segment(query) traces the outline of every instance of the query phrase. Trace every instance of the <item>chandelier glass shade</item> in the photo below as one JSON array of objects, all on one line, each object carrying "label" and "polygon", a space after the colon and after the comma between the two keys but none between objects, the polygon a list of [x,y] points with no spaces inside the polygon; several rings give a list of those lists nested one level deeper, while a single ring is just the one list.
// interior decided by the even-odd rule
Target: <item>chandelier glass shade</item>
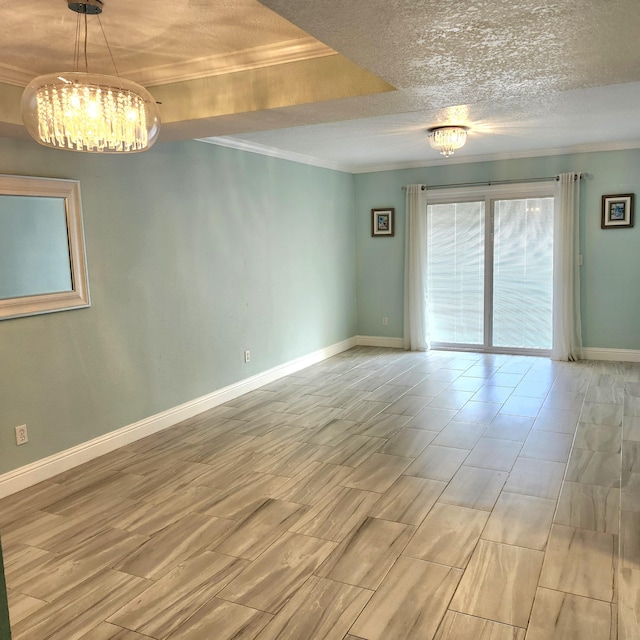
[{"label": "chandelier glass shade", "polygon": [[444,126],[440,127],[435,127],[428,130],[430,146],[438,151],[446,157],[452,155],[456,149],[463,147],[466,142],[468,127],[460,126]]},{"label": "chandelier glass shade", "polygon": [[53,148],[87,152],[122,153],[140,152],[150,148],[157,139],[160,126],[159,109],[151,94],[143,87],[133,82],[114,76],[84,73],[75,71],[40,76],[31,81],[24,90],[21,102],[22,119],[30,135],[40,144]]}]

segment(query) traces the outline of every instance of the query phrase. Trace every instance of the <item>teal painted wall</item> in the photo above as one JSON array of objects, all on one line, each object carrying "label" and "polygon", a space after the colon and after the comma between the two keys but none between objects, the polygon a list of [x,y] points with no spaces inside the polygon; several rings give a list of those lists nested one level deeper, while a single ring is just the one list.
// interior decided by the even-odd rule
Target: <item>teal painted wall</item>
[{"label": "teal painted wall", "polygon": [[[47,150],[29,141],[0,139],[0,173],[80,180],[92,306],[86,309],[0,321],[0,473],[6,472],[180,404],[287,361],[351,337],[356,333],[355,280],[354,181],[351,175],[196,142],[160,144],[145,154],[122,157],[90,155]],[[19,447],[14,444],[13,426],[28,424],[30,444]],[[243,350],[251,349],[251,363],[243,363]]]},{"label": "teal painted wall", "polygon": [[[581,249],[584,259],[581,275],[583,342],[586,347],[640,349],[640,211],[636,212],[636,226],[631,229],[601,230],[601,195],[634,193],[640,198],[640,150],[629,150],[462,164],[441,165],[436,167],[390,171],[356,175],[356,229],[358,333],[362,335],[402,337],[403,327],[404,237],[405,223],[405,192],[401,189],[403,185],[418,183],[437,185],[550,176],[569,171],[586,172],[591,177],[581,182]],[[370,208],[396,207],[396,229],[394,238],[372,238],[370,231]],[[381,325],[383,315],[389,318],[388,326]]]}]

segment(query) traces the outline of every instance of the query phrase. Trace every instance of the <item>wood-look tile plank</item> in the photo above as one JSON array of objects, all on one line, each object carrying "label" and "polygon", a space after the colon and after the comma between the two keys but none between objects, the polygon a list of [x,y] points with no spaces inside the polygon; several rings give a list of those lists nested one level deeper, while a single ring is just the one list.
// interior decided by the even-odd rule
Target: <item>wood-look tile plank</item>
[{"label": "wood-look tile plank", "polygon": [[610,603],[542,588],[537,591],[527,635],[527,640],[547,640],[551,638],[560,638],[564,640],[611,640],[612,636],[614,609]]},{"label": "wood-look tile plank", "polygon": [[380,453],[405,457],[416,457],[425,449],[438,434],[437,432],[418,429],[402,428],[393,435],[379,450]]},{"label": "wood-look tile plank", "polygon": [[312,576],[307,581],[258,636],[257,640],[337,640],[342,640],[373,594],[372,591]]},{"label": "wood-look tile plank", "polygon": [[448,388],[439,393],[438,395],[429,402],[429,406],[450,409],[459,410],[473,397],[474,393],[473,391],[467,391],[456,389]]},{"label": "wood-look tile plank", "polygon": [[202,640],[212,638],[213,629],[215,633],[215,640],[254,640],[272,618],[268,613],[219,599],[213,598],[203,606],[176,631],[172,635],[168,636],[168,640]]},{"label": "wood-look tile plank", "polygon": [[332,447],[322,459],[326,463],[350,467],[357,467],[363,463],[371,454],[376,452],[387,442],[383,438],[361,435],[354,433],[338,447]]},{"label": "wood-look tile plank", "polygon": [[520,628],[452,611],[447,611],[433,640],[525,640],[525,629]]},{"label": "wood-look tile plank", "polygon": [[74,491],[67,486],[50,481],[45,481],[14,494],[8,496],[0,499],[0,527],[5,528],[13,522],[35,511],[46,510],[48,506],[55,503],[74,492]]},{"label": "wood-look tile plank", "polygon": [[471,399],[455,416],[455,420],[461,422],[472,422],[486,424],[491,423],[503,405],[498,403],[478,402]]},{"label": "wood-look tile plank", "polygon": [[566,480],[579,483],[599,485],[606,487],[620,487],[621,466],[620,455],[616,453],[609,453],[579,449],[573,449],[567,468]]},{"label": "wood-look tile plank", "polygon": [[521,442],[525,441],[533,425],[533,418],[528,417],[507,415],[502,413],[498,413],[485,432],[483,437]]},{"label": "wood-look tile plank", "polygon": [[616,534],[618,534],[620,510],[620,489],[596,485],[571,482],[563,482],[563,486],[560,496],[557,513],[554,521],[558,524]]},{"label": "wood-look tile plank", "polygon": [[405,471],[405,475],[414,476],[435,480],[448,482],[456,473],[463,463],[469,452],[469,450],[429,445],[414,461]]},{"label": "wood-look tile plank", "polygon": [[189,514],[157,534],[115,567],[125,573],[153,579],[159,578],[200,550],[208,547],[212,547],[228,533],[235,523],[231,521],[208,516],[201,514]]},{"label": "wood-look tile plank", "polygon": [[368,515],[378,518],[413,525],[419,525],[432,507],[446,486],[445,482],[409,476],[400,476],[396,481],[370,509]]},{"label": "wood-look tile plank", "polygon": [[463,465],[452,479],[438,500],[445,503],[471,508],[491,511],[508,477],[506,472]]},{"label": "wood-look tile plank", "polygon": [[622,432],[621,427],[605,425],[597,425],[581,422],[578,427],[574,444],[575,448],[585,449],[610,453],[619,453],[621,448]]},{"label": "wood-look tile plank", "polygon": [[450,605],[450,609],[518,627],[526,628],[533,603],[544,554],[539,551],[480,540]]},{"label": "wood-look tile plank", "polygon": [[568,434],[551,432],[532,429],[521,451],[520,456],[535,459],[559,462],[566,462],[569,456],[572,440],[572,436]]},{"label": "wood-look tile plank", "polygon": [[46,601],[32,597],[11,589],[7,589],[8,603],[11,626],[16,626],[19,622],[33,613],[42,607],[47,605]]},{"label": "wood-look tile plank", "polygon": [[367,517],[359,526],[355,528],[336,548],[316,572],[316,575],[367,589],[376,589],[397,558],[402,552],[415,530],[413,526]]},{"label": "wood-look tile plank", "polygon": [[627,568],[636,569],[640,568],[640,535],[637,534],[640,532],[640,513],[625,511],[620,511],[620,546],[619,559],[621,568]]},{"label": "wood-look tile plank", "polygon": [[403,415],[384,413],[380,413],[367,421],[351,428],[351,433],[387,439],[392,437],[401,429],[405,427],[412,417]]},{"label": "wood-look tile plank", "polygon": [[336,547],[337,543],[292,533],[286,533],[218,594],[219,598],[275,614],[284,605]]},{"label": "wood-look tile plank", "polygon": [[489,517],[489,512],[446,504],[437,503],[419,527],[405,549],[403,555],[440,564],[465,569]]},{"label": "wood-look tile plank", "polygon": [[640,627],[640,599],[637,597],[640,592],[640,569],[622,568],[619,575],[619,583],[618,610],[619,640],[638,640]]},{"label": "wood-look tile plank", "polygon": [[462,575],[461,570],[410,558],[401,557],[390,570],[373,597],[351,629],[352,633],[368,640],[386,640],[390,638],[397,640],[431,640],[454,592]]},{"label": "wood-look tile plank", "polygon": [[498,499],[481,537],[486,540],[525,547],[538,550],[544,550],[546,545],[557,501],[544,498],[508,493],[503,491]]},{"label": "wood-look tile plank", "polygon": [[380,498],[380,494],[346,487],[334,487],[327,495],[296,522],[291,528],[292,532],[338,542],[342,541],[349,532],[361,522]]},{"label": "wood-look tile plank", "polygon": [[138,577],[107,569],[91,577],[73,588],[52,603],[39,609],[18,623],[12,630],[14,640],[78,640],[85,638],[87,634],[110,615],[135,598],[153,583]]},{"label": "wood-look tile plank", "polygon": [[[597,403],[585,401],[582,408],[581,419],[585,422],[596,424],[618,426],[622,424],[623,408],[620,404],[606,403]],[[629,404],[628,401],[624,403]]]},{"label": "wood-look tile plank", "polygon": [[573,435],[575,432],[580,415],[580,411],[572,411],[548,408],[541,410],[533,425],[533,429],[551,432],[563,433]]},{"label": "wood-look tile plank", "polygon": [[487,426],[477,423],[468,423],[453,421],[441,430],[434,440],[432,444],[440,446],[471,450],[477,443],[483,435]]},{"label": "wood-look tile plank", "polygon": [[560,492],[566,465],[560,462],[548,461],[519,457],[514,464],[504,488],[505,491],[551,499],[557,499]]},{"label": "wood-look tile plank", "polygon": [[82,636],[82,640],[150,640],[150,637],[106,622],[103,622],[84,636]]},{"label": "wood-look tile plank", "polygon": [[396,480],[411,463],[413,459],[402,457],[389,455],[385,454],[373,453],[342,482],[343,486],[380,493],[384,493]]},{"label": "wood-look tile plank", "polygon": [[390,404],[383,402],[377,402],[369,400],[362,400],[344,415],[342,419],[360,422],[366,422],[366,421],[382,412]]},{"label": "wood-look tile plank", "polygon": [[509,440],[503,440],[481,437],[465,461],[465,465],[497,470],[509,472],[513,466],[522,446],[520,442]]},{"label": "wood-look tile plank", "polygon": [[430,399],[419,395],[413,395],[409,392],[385,408],[384,413],[413,416],[420,412],[429,403]]},{"label": "wood-look tile plank", "polygon": [[280,500],[313,506],[323,499],[329,491],[340,484],[352,471],[350,467],[320,462],[315,462],[310,464],[308,468],[302,471],[296,476],[287,480],[285,484],[271,496]]},{"label": "wood-look tile plank", "polygon": [[309,463],[316,461],[327,461],[333,452],[333,448],[329,446],[324,445],[300,442],[294,442],[287,445],[289,449],[280,454],[268,458],[264,457],[263,462],[256,465],[253,470],[265,473],[290,477],[294,477],[306,468]]},{"label": "wood-look tile plank", "polygon": [[180,502],[185,502],[190,512],[196,512],[231,520],[239,520],[245,518],[268,499],[275,499],[277,495],[289,481],[288,477],[252,472],[248,472],[231,486],[226,489],[195,486],[190,486],[183,491]]},{"label": "wood-look tile plank", "polygon": [[327,445],[338,446],[353,433],[349,429],[361,423],[345,420],[335,419],[330,421],[326,424],[316,429],[308,429],[302,431],[306,431],[306,435],[302,437],[303,441],[310,443]]},{"label": "wood-look tile plank", "polygon": [[15,521],[3,529],[2,536],[4,545],[10,545],[16,542],[48,550],[52,547],[60,553],[73,548],[79,542],[96,535],[97,531],[109,528],[108,523],[102,520],[98,523],[93,519],[86,519],[80,516],[75,516],[71,518],[52,514],[42,511],[35,511]]},{"label": "wood-look tile plank", "polygon": [[223,541],[209,548],[231,556],[253,560],[257,557],[298,520],[307,511],[307,507],[299,504],[271,499],[267,499],[243,519],[226,534]]},{"label": "wood-look tile plank", "polygon": [[456,410],[438,408],[434,407],[426,406],[408,422],[405,426],[412,428],[419,428],[432,431],[441,431],[456,415]]},{"label": "wood-look tile plank", "polygon": [[511,387],[503,387],[486,384],[481,384],[478,386],[476,382],[476,389],[472,397],[472,400],[480,402],[497,403],[503,403],[516,391]]},{"label": "wood-look tile plank", "polygon": [[62,597],[68,592],[91,577],[101,572],[104,567],[101,562],[92,559],[76,560],[67,559],[63,556],[47,552],[46,556],[38,557],[33,561],[10,565],[6,569],[6,580],[8,588],[13,589],[31,597],[51,602]]},{"label": "wood-look tile plank", "polygon": [[154,638],[164,638],[177,629],[201,607],[214,597],[219,591],[238,575],[249,564],[247,561],[207,551],[199,554],[175,568],[136,598],[109,617],[107,621]]},{"label": "wood-look tile plank", "polygon": [[614,538],[612,534],[581,529],[554,524],[549,539],[539,586],[609,602],[613,601],[614,567]]},{"label": "wood-look tile plank", "polygon": [[503,414],[535,418],[537,417],[540,411],[543,401],[541,398],[535,397],[526,397],[513,394],[505,401],[500,410]]}]

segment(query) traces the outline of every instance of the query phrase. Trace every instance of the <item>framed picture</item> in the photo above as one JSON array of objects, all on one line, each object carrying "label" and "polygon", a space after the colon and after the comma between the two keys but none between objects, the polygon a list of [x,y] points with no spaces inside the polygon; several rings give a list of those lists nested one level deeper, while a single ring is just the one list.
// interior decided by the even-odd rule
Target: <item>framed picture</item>
[{"label": "framed picture", "polygon": [[608,195],[602,196],[602,217],[601,228],[605,229],[633,227],[633,216],[634,212],[633,207],[634,194],[625,194],[623,195]]},{"label": "framed picture", "polygon": [[387,208],[383,209],[371,209],[372,223],[372,236],[394,236],[394,208]]}]

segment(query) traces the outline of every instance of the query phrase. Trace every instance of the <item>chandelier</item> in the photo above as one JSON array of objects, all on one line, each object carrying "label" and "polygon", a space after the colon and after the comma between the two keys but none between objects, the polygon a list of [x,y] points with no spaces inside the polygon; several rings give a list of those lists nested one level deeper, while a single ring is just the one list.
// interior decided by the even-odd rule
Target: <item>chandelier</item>
[{"label": "chandelier", "polygon": [[[39,144],[53,148],[87,152],[122,153],[140,152],[150,148],[157,138],[160,126],[159,111],[156,103],[150,93],[143,87],[133,82],[114,76],[88,73],[86,56],[87,14],[99,15],[102,11],[102,2],[98,0],[87,0],[80,2],[67,1],[69,8],[78,13],[76,33],[76,57],[75,70],[36,77],[28,84],[23,93],[21,103],[22,119],[29,133]],[[85,72],[78,72],[80,45],[80,14],[84,15],[84,34]]]},{"label": "chandelier", "polygon": [[446,157],[452,155],[456,149],[463,147],[466,142],[468,127],[460,126],[444,126],[440,127],[434,127],[428,130],[430,146],[438,151]]}]

